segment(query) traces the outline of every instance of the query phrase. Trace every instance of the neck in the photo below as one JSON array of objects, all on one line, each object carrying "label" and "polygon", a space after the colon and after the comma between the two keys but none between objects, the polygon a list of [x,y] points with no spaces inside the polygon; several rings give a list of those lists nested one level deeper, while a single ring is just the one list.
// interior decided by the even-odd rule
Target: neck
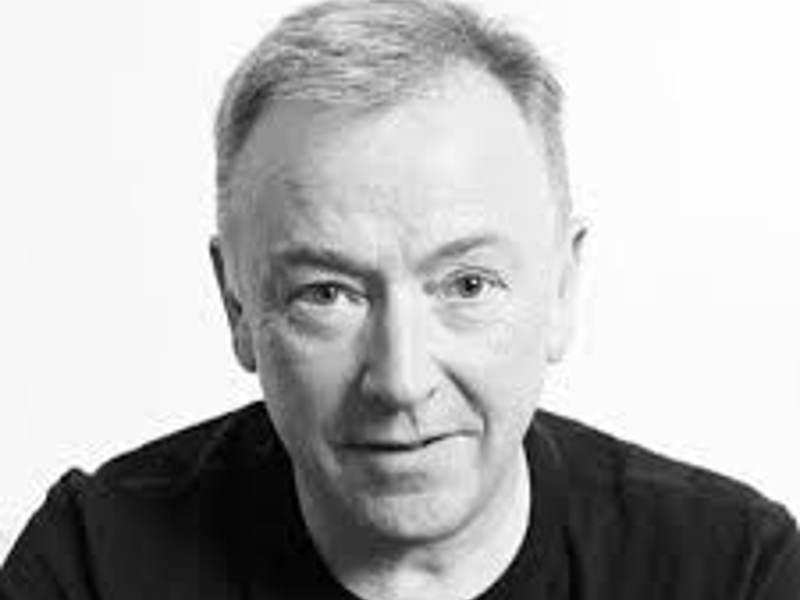
[{"label": "neck", "polygon": [[317,497],[296,477],[301,510],[308,531],[323,560],[339,582],[356,595],[367,600],[379,599],[392,600],[445,600],[477,597],[503,575],[515,557],[523,542],[528,525],[531,499],[529,474],[524,451],[521,447],[509,469],[481,509],[450,535],[422,542],[388,538],[354,522],[341,512],[331,511],[332,501]]}]

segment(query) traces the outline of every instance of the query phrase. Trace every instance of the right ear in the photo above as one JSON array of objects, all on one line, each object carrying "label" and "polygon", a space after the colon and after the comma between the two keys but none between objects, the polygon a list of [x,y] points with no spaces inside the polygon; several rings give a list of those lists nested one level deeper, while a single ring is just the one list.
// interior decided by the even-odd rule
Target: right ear
[{"label": "right ear", "polygon": [[218,236],[212,236],[209,245],[209,250],[218,286],[232,336],[234,351],[241,366],[248,372],[255,372],[257,367],[251,332],[243,313],[243,304],[231,287],[228,270],[230,266],[225,263],[225,254],[222,250],[220,241]]}]

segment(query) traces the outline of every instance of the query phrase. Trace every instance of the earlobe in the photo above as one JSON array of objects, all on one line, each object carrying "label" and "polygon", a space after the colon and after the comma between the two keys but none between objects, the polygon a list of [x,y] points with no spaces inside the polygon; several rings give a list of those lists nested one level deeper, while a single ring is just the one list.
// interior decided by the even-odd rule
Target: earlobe
[{"label": "earlobe", "polygon": [[230,285],[225,262],[225,258],[218,235],[210,239],[209,250],[218,286],[233,340],[234,351],[241,366],[248,372],[255,372],[257,368],[251,333],[243,313],[243,307],[241,302]]},{"label": "earlobe", "polygon": [[584,219],[571,218],[567,226],[563,254],[559,261],[556,286],[553,302],[553,308],[550,320],[546,348],[546,356],[548,363],[555,364],[563,358],[573,334],[575,301],[577,283],[583,248],[584,240],[588,230]]},{"label": "earlobe", "polygon": [[249,327],[248,328],[242,319],[238,328],[233,333],[233,338],[234,350],[239,363],[247,372],[254,373],[257,371],[257,363],[255,357],[253,342]]}]

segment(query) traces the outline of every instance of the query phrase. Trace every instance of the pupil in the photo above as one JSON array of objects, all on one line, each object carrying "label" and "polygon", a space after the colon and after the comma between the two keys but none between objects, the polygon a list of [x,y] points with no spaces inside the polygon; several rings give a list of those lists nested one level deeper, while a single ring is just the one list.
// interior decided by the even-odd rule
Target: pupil
[{"label": "pupil", "polygon": [[481,283],[480,278],[473,276],[463,278],[461,287],[465,295],[473,295],[479,291],[481,287]]},{"label": "pupil", "polygon": [[324,285],[319,287],[316,291],[316,296],[319,301],[325,302],[329,302],[335,299],[336,291],[333,286],[329,285]]}]

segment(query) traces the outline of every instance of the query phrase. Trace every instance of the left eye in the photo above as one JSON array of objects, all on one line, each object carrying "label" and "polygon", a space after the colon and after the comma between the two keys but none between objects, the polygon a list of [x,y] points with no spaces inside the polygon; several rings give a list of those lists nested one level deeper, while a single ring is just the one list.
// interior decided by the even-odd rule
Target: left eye
[{"label": "left eye", "polygon": [[504,283],[500,279],[496,277],[481,273],[462,273],[449,278],[442,287],[442,293],[445,297],[452,298],[459,300],[469,300],[481,298],[481,297],[505,287]]}]

